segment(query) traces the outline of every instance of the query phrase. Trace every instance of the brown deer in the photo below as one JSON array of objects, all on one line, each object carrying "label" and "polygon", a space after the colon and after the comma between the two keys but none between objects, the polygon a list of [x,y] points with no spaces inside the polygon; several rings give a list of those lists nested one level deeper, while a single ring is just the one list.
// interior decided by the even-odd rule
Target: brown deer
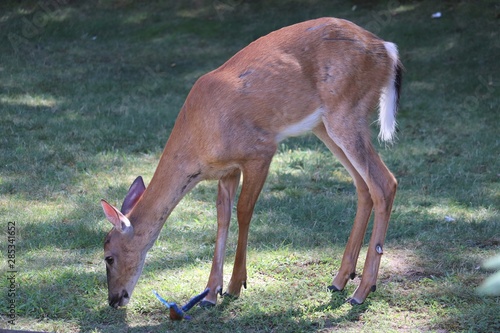
[{"label": "brown deer", "polygon": [[212,266],[207,285],[210,291],[203,301],[204,306],[215,305],[223,287],[223,267],[228,230],[234,198],[242,175],[242,186],[237,206],[238,240],[233,271],[226,293],[236,297],[247,282],[246,257],[249,226],[256,201],[263,186],[279,142],[288,137],[312,131],[340,161],[350,174],[357,188],[358,204],[353,227],[347,243],[339,271],[329,288],[332,292],[342,290],[350,278],[354,278],[357,261],[372,208],[375,212],[373,228],[360,284],[348,302],[359,305],[375,287],[386,233],[398,182],[375,152],[371,142],[370,116],[379,104],[380,140],[391,142],[394,136],[402,70],[396,46],[345,20],[330,18],[321,18],[282,28],[255,41],[240,51],[219,68],[199,78],[190,92],[179,114],[152,179],[147,190],[140,176],[132,184],[120,210],[101,200],[106,217],[114,226],[105,239],[104,250],[107,272],[109,304],[114,307],[126,305],[142,271],[147,251],[151,248],[168,216],[186,193],[202,180],[218,179],[217,214],[218,229]]}]

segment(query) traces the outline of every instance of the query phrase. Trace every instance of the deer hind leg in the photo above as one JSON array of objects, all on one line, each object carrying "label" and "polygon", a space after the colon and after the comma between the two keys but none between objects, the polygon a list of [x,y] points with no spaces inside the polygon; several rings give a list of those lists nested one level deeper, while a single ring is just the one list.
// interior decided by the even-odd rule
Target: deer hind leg
[{"label": "deer hind leg", "polygon": [[329,286],[329,290],[334,291],[338,291],[343,290],[349,279],[353,279],[356,274],[356,266],[359,254],[363,241],[373,206],[373,202],[371,198],[367,184],[356,170],[344,153],[329,136],[323,123],[312,131],[329,149],[338,159],[346,169],[352,177],[357,190],[358,204],[353,226],[345,249],[339,271],[335,277],[331,286]]},{"label": "deer hind leg", "polygon": [[246,288],[247,276],[246,261],[248,237],[249,227],[255,204],[265,182],[271,161],[271,158],[263,160],[255,160],[246,164],[243,168],[243,183],[237,206],[237,213],[239,230],[238,231],[238,241],[233,271],[232,276],[226,294],[235,297],[239,297],[242,285]]},{"label": "deer hind leg", "polygon": [[215,305],[217,301],[217,293],[222,294],[223,282],[223,268],[225,257],[226,244],[234,200],[240,179],[240,169],[220,179],[218,184],[217,209],[217,221],[218,225],[216,242],[212,266],[207,286],[210,290],[209,294],[204,299],[199,305],[206,307]]},{"label": "deer hind leg", "polygon": [[[347,113],[339,112],[326,115],[323,120],[329,136],[342,151],[364,181],[369,190],[375,213],[373,228],[362,276],[361,283],[350,300],[350,304],[362,304],[370,291],[376,290],[376,283],[381,257],[383,253],[383,247],[397,186],[396,180],[375,151],[371,143],[371,133],[366,123],[367,115],[362,110],[354,108]],[[338,277],[334,282],[342,281],[346,277]],[[346,251],[355,250],[354,248],[346,248]],[[355,230],[354,234],[362,234]]]}]

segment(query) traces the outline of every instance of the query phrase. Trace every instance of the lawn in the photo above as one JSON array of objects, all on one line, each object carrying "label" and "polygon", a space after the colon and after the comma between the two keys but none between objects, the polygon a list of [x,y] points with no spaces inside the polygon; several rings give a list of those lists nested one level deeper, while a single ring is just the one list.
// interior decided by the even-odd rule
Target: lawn
[{"label": "lawn", "polygon": [[[491,273],[481,268],[482,262],[500,252],[500,88],[498,84],[500,73],[500,7],[497,1],[401,1],[241,0],[141,1],[137,0],[47,1],[3,1],[0,5],[0,207],[1,236],[0,328],[61,332],[442,332],[500,332],[500,297],[478,296],[476,289]],[[321,16],[346,18],[397,44],[405,69],[397,141],[392,146],[378,145],[375,136],[379,129],[373,124],[374,144],[399,183],[376,290],[360,307],[344,303],[360,281],[357,277],[340,293],[332,294],[326,290],[338,268],[356,209],[356,191],[348,174],[320,141],[311,135],[285,140],[280,146],[255,211],[250,232],[248,259],[248,287],[237,300],[222,299],[214,309],[193,308],[191,321],[170,322],[166,309],[150,292],[155,289],[167,299],[183,302],[204,289],[209,274],[216,233],[216,182],[202,182],[176,207],[147,257],[146,266],[129,305],[117,310],[107,306],[107,289],[102,244],[109,227],[99,203],[102,197],[119,206],[131,183],[139,174],[149,183],[177,115],[196,78],[224,63],[229,57],[255,39],[280,27]],[[236,246],[237,224],[233,221],[230,231],[224,283],[229,281]],[[363,266],[369,232],[358,263],[358,273]],[[440,19],[430,16],[441,11]]]}]

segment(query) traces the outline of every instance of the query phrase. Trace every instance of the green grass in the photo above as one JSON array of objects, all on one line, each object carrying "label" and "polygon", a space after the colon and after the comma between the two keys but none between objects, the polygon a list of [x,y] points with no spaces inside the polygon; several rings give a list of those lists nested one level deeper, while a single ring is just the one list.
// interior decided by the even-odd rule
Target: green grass
[{"label": "green grass", "polygon": [[[479,296],[475,289],[490,274],[479,266],[500,251],[500,167],[498,59],[500,6],[494,1],[414,1],[410,2],[297,0],[293,1],[162,1],[104,0],[84,2],[60,1],[60,6],[43,9],[38,1],[1,1],[0,10],[0,208],[2,254],[0,292],[0,328],[26,329],[62,332],[155,332],[159,331],[198,332],[499,332],[500,298]],[[173,212],[147,259],[147,264],[129,305],[116,311],[108,306],[102,242],[111,225],[105,220],[98,201],[103,197],[119,205],[133,179],[140,174],[149,182],[178,112],[193,83],[202,74],[215,68],[252,40],[280,27],[322,15],[347,18],[398,44],[406,68],[397,142],[393,147],[379,147],[379,152],[400,183],[391,221],[377,289],[362,306],[352,307],[344,302],[360,281],[356,279],[340,294],[331,294],[325,290],[339,266],[356,208],[356,192],[347,173],[319,141],[310,135],[283,142],[276,156],[265,187],[258,202],[251,227],[248,264],[249,284],[238,300],[224,300],[213,310],[192,309],[192,322],[170,322],[162,305],[150,294],[153,288],[169,299],[182,302],[203,289],[208,278],[215,239],[215,182],[200,183]],[[7,324],[7,222],[16,221],[16,326]],[[232,223],[224,279],[228,283],[235,251],[237,225]],[[444,13],[442,19],[430,19],[436,10]],[[366,248],[362,249],[358,271],[362,268]]]}]

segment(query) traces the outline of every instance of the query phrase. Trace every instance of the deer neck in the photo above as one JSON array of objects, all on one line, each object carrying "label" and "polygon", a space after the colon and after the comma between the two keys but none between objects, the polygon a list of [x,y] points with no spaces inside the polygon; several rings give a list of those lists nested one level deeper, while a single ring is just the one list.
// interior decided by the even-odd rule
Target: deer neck
[{"label": "deer neck", "polygon": [[170,139],[166,146],[156,170],[150,183],[141,198],[128,216],[134,228],[134,237],[136,244],[133,245],[147,250],[151,247],[158,236],[167,218],[179,202],[203,177],[201,168],[195,159],[196,155],[184,142],[180,144]]}]

